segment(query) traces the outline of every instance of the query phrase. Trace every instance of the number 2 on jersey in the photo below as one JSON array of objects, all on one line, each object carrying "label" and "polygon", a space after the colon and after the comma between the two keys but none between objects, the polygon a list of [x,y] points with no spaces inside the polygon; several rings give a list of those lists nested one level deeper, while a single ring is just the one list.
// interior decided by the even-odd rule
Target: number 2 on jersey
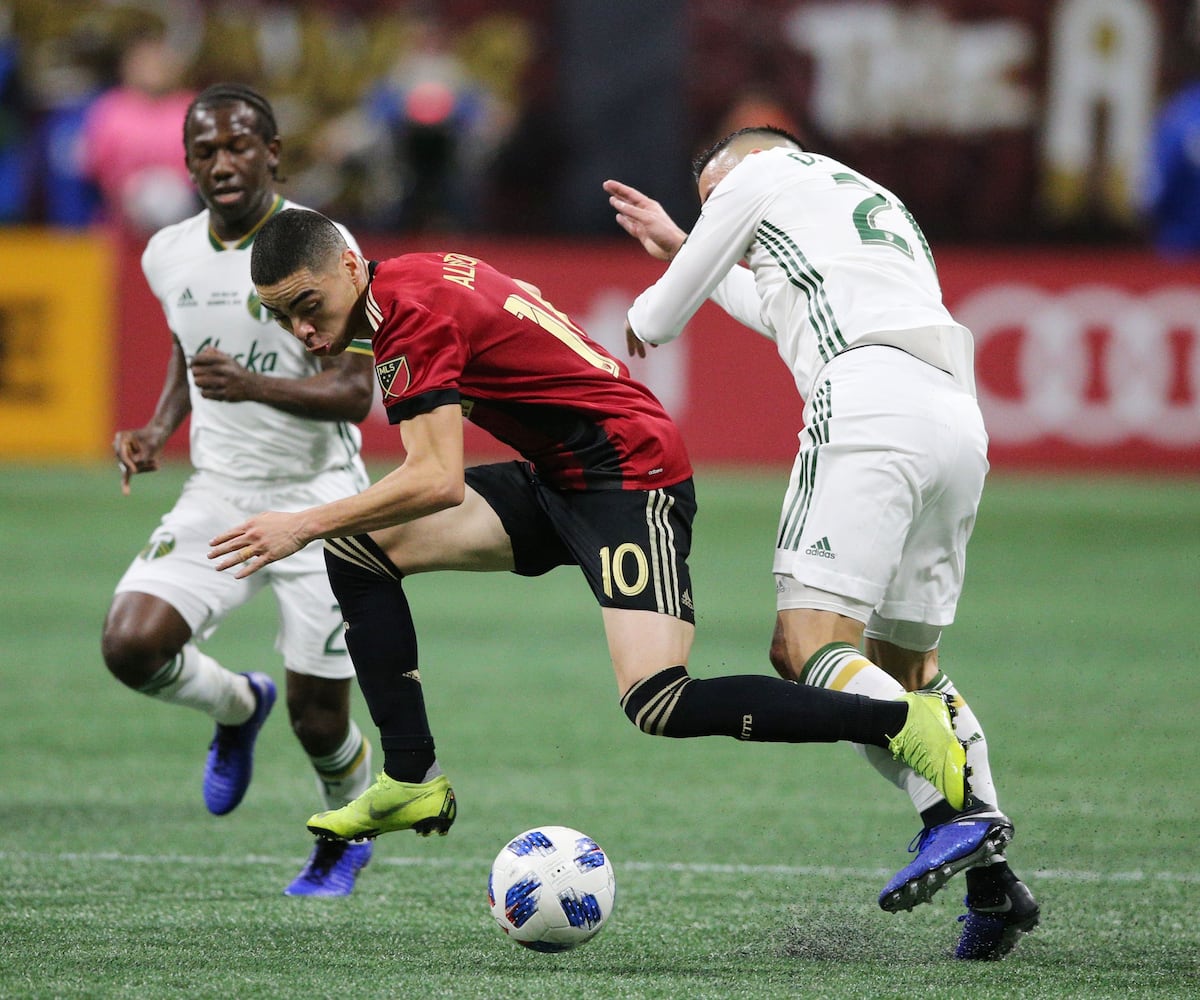
[{"label": "number 2 on jersey", "polygon": [[[875,225],[876,216],[883,210],[895,208],[904,216],[915,232],[930,266],[936,269],[930,249],[922,231],[909,211],[903,204],[894,204],[878,192],[858,203],[853,214],[853,221],[861,242],[866,245],[872,244],[890,246],[913,260],[913,252],[907,240],[899,234]],[[865,188],[865,184],[854,175],[847,173],[838,173],[833,175],[837,184],[849,184]]]},{"label": "number 2 on jersey", "polygon": [[520,318],[530,320],[549,333],[582,358],[590,365],[615,376],[619,375],[620,367],[616,361],[596,351],[586,342],[581,333],[566,316],[544,300],[532,301],[533,296],[530,292],[530,299],[516,294],[510,294],[504,304],[505,310]]}]

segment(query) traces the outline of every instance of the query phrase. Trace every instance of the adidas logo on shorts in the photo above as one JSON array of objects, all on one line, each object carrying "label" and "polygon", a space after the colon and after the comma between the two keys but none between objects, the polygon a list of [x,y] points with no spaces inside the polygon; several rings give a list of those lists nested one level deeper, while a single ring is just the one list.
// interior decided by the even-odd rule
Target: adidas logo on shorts
[{"label": "adidas logo on shorts", "polygon": [[832,552],[827,536],[824,536],[805,550],[805,554],[832,560],[836,559],[836,555]]}]

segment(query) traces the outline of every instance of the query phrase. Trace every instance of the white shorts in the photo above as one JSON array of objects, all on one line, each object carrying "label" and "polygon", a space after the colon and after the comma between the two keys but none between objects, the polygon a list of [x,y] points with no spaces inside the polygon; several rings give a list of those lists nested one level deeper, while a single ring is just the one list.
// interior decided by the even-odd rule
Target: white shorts
[{"label": "white shorts", "polygon": [[208,638],[231,611],[243,605],[267,585],[274,591],[280,616],[275,645],[289,671],[336,680],[355,675],[344,641],[344,623],[327,578],[321,540],[241,581],[234,578],[232,571],[217,572],[207,555],[212,537],[264,510],[295,511],[350,495],[367,486],[366,474],[355,469],[328,471],[307,482],[277,486],[247,486],[201,470],[190,477],[173,509],[167,513],[118,583],[115,592],[144,592],[168,602],[181,614],[198,640]]},{"label": "white shorts", "polygon": [[[941,627],[952,623],[963,583],[966,547],[972,530],[987,470],[987,438],[977,401],[946,374],[893,347],[864,347],[845,352],[825,367],[804,410],[805,427],[783,505],[774,563],[774,573],[846,601],[864,623],[870,608],[875,618]],[[794,587],[780,587],[780,607],[797,607]]]}]

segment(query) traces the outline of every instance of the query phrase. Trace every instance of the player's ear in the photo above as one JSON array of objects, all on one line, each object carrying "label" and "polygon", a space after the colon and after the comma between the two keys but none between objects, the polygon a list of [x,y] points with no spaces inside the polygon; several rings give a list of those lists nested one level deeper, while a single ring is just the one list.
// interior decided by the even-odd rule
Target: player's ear
[{"label": "player's ear", "polygon": [[351,248],[347,247],[342,252],[339,259],[342,267],[357,287],[362,288],[367,284],[367,270],[365,260]]}]

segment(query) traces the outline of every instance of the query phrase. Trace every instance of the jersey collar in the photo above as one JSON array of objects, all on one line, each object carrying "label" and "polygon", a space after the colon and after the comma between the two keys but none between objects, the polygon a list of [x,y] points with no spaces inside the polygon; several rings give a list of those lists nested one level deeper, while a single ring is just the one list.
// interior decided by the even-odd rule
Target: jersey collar
[{"label": "jersey collar", "polygon": [[254,237],[259,229],[264,225],[267,220],[282,209],[285,200],[281,195],[276,194],[272,205],[259,221],[233,246],[229,246],[217,236],[211,222],[211,214],[208,229],[209,241],[214,250],[219,252],[231,249],[240,250],[248,248],[253,242]]}]

